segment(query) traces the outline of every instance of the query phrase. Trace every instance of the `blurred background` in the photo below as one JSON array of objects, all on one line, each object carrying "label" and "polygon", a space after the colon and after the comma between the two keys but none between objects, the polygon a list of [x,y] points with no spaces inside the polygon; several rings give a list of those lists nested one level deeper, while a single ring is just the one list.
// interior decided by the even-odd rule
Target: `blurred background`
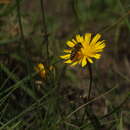
[{"label": "blurred background", "polygon": [[[83,119],[83,110],[78,111],[70,118],[66,120],[65,119],[69,114],[84,103],[84,99],[88,93],[89,81],[89,73],[88,68],[81,68],[80,66],[70,67],[58,61],[60,60],[59,56],[63,54],[63,50],[66,46],[66,41],[70,40],[78,33],[84,34],[85,33],[91,33],[94,35],[99,32],[106,42],[106,46],[100,60],[96,61],[92,64],[93,76],[93,82],[91,98],[94,98],[104,94],[101,98],[92,103],[92,107],[95,114],[97,115],[101,122],[105,126],[104,130],[130,130],[130,104],[129,100],[130,90],[130,50],[129,52],[130,44],[130,0],[48,0],[11,0],[7,3],[1,2],[0,7],[0,130],[62,130],[76,130],[74,129],[83,130],[91,130],[91,124],[87,122],[87,118]],[[51,65],[54,64],[54,69],[49,76],[48,74],[47,80],[43,80],[37,73],[36,75],[34,67],[39,63],[47,64]],[[106,95],[105,93],[113,88],[115,88]],[[109,114],[105,118],[105,114]]]}]

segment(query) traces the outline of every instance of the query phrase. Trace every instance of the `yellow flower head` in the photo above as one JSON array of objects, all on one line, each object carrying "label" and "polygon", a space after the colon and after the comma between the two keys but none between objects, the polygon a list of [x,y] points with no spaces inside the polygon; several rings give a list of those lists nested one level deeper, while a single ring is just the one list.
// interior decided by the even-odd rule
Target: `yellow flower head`
[{"label": "yellow flower head", "polygon": [[49,70],[47,70],[47,67],[41,63],[40,63],[35,66],[37,67],[34,67],[35,70],[39,75],[42,79],[45,79],[49,71],[52,71],[56,69],[52,66],[49,67]]},{"label": "yellow flower head", "polygon": [[75,66],[77,64],[81,64],[82,67],[86,66],[89,61],[89,63],[93,63],[93,62],[92,58],[99,59],[101,56],[100,52],[102,52],[105,46],[105,44],[104,40],[99,41],[99,40],[101,36],[100,34],[96,34],[92,39],[91,33],[87,33],[83,36],[79,35],[80,34],[76,35],[76,38],[71,40],[72,41],[67,41],[66,45],[67,43],[68,47],[70,48],[63,51],[66,53],[64,56],[59,56],[63,59],[65,59],[65,62],[63,63],[68,63],[72,65],[70,66]]},{"label": "yellow flower head", "polygon": [[45,66],[41,63],[37,64],[37,66],[35,68],[36,71],[43,80],[46,76],[46,73]]}]

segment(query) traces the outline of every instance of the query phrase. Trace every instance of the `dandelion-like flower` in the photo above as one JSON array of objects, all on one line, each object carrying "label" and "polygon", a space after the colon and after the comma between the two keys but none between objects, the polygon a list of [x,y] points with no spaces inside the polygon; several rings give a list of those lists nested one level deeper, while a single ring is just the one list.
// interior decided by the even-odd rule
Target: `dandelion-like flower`
[{"label": "dandelion-like flower", "polygon": [[47,76],[50,71],[52,72],[56,71],[55,70],[54,66],[50,66],[47,70],[47,66],[41,63],[37,64],[34,68],[35,70],[39,75],[42,79],[46,79]]},{"label": "dandelion-like flower", "polygon": [[96,34],[92,39],[91,33],[87,33],[83,36],[82,36],[78,34],[74,40],[74,37],[71,41],[67,41],[66,45],[67,44],[69,48],[70,49],[65,49],[64,51],[66,54],[62,56],[59,56],[63,59],[65,59],[65,62],[63,63],[68,63],[72,65],[70,66],[74,66],[78,64],[81,64],[82,67],[86,66],[88,62],[89,63],[93,63],[93,58],[98,59],[100,59],[101,55],[100,52],[102,52],[105,46],[105,44],[104,40],[99,41],[99,40],[101,37],[101,35],[100,34]]},{"label": "dandelion-like flower", "polygon": [[40,63],[36,65],[35,69],[36,71],[43,80],[46,76],[46,73],[45,66],[41,63]]}]

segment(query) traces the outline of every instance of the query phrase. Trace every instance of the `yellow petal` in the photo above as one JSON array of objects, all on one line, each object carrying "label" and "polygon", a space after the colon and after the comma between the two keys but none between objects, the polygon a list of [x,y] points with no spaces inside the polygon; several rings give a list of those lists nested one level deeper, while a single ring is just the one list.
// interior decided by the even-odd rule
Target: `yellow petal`
[{"label": "yellow petal", "polygon": [[103,52],[103,49],[95,49],[95,53],[98,53]]},{"label": "yellow petal", "polygon": [[72,63],[72,61],[70,60],[68,60],[63,63]]},{"label": "yellow petal", "polygon": [[74,47],[75,44],[73,42],[69,41],[68,40],[66,44],[70,47]]},{"label": "yellow petal", "polygon": [[101,45],[99,44],[105,43],[105,40],[100,41],[96,42],[96,45]]},{"label": "yellow petal", "polygon": [[82,42],[82,46],[84,46],[80,49],[84,50],[87,50],[90,46],[85,40]]},{"label": "yellow petal", "polygon": [[41,63],[40,63],[36,66],[37,70],[42,71],[46,70],[45,69],[44,65]]},{"label": "yellow petal", "polygon": [[104,48],[106,46],[104,40],[100,41],[95,44],[95,48],[96,47]]},{"label": "yellow petal", "polygon": [[103,50],[103,48],[95,48],[95,53],[102,52]]},{"label": "yellow petal", "polygon": [[76,39],[72,39],[72,40],[74,44],[78,43],[74,40]]},{"label": "yellow petal", "polygon": [[105,48],[106,45],[105,44],[101,44],[97,46],[94,47],[97,49],[101,49]]},{"label": "yellow petal", "polygon": [[95,52],[97,53],[98,52],[102,52],[106,45],[104,45],[106,44],[102,42],[104,41],[100,42],[97,42],[94,47]]},{"label": "yellow petal", "polygon": [[101,55],[102,54],[95,54],[96,55],[92,57],[95,57],[93,58],[100,59]]},{"label": "yellow petal", "polygon": [[71,53],[71,50],[67,49],[65,49],[64,52],[67,53]]},{"label": "yellow petal", "polygon": [[92,59],[88,57],[87,59],[89,63],[93,63]]},{"label": "yellow petal", "polygon": [[90,44],[91,45],[93,45],[100,39],[101,35],[100,34],[96,34],[96,37],[95,35]]},{"label": "yellow petal", "polygon": [[91,39],[91,33],[86,33],[85,36],[85,40],[86,44],[89,44]]},{"label": "yellow petal", "polygon": [[45,75],[46,73],[44,65],[40,63],[41,64],[38,64],[35,68],[36,72],[38,72],[38,74],[39,74],[41,78],[45,78]]},{"label": "yellow petal", "polygon": [[60,56],[60,58],[65,59],[66,59],[70,58],[70,54],[66,54],[68,55]]},{"label": "yellow petal", "polygon": [[82,59],[80,59],[79,62],[79,64],[82,64]]},{"label": "yellow petal", "polygon": [[87,63],[86,57],[83,57],[82,62],[82,67],[84,67]]},{"label": "yellow petal", "polygon": [[83,37],[78,34],[77,36],[76,34],[76,38],[77,42],[81,42],[82,44],[83,40]]},{"label": "yellow petal", "polygon": [[69,66],[73,66],[72,67],[78,64],[78,61],[74,62]]}]

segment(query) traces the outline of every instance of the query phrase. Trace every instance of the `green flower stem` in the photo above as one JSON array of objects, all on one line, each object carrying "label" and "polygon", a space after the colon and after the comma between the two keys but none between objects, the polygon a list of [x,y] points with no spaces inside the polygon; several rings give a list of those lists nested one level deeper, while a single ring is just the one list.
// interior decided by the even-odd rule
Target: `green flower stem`
[{"label": "green flower stem", "polygon": [[[47,55],[47,59],[50,59],[49,58],[49,42],[48,38],[49,34],[48,33],[46,20],[45,13],[44,5],[43,4],[43,0],[40,0],[41,7],[42,17],[43,31],[44,29],[43,39],[43,43],[47,44],[46,45]],[[48,64],[48,60],[47,61],[47,66]]]},{"label": "green flower stem", "polygon": [[81,32],[80,27],[81,22],[80,17],[78,6],[78,0],[71,0],[71,6],[75,17],[75,21],[78,28],[78,31]]},{"label": "green flower stem", "polygon": [[24,36],[22,23],[21,18],[20,5],[20,1],[18,0],[16,0],[17,10],[17,14],[19,26],[20,30],[21,38],[24,42]]},{"label": "green flower stem", "polygon": [[[101,124],[99,120],[95,114],[94,113],[91,107],[91,104],[87,106],[85,111],[86,111],[87,116],[92,124],[94,129],[97,130],[101,130],[102,128]],[[90,99],[92,87],[92,79],[93,81],[92,69],[91,65],[89,62],[88,66],[90,78],[89,88],[87,100],[89,101]]]},{"label": "green flower stem", "polygon": [[91,93],[92,85],[93,76],[92,73],[92,68],[90,63],[88,63],[88,66],[90,78],[89,88],[88,93],[88,98],[87,96],[88,101],[89,101]]},{"label": "green flower stem", "polygon": [[[30,65],[29,58],[26,54],[27,46],[26,46],[28,41],[27,40],[25,37],[24,32],[22,21],[21,12],[21,2],[20,4],[21,0],[16,0],[17,12],[17,17],[20,31],[20,37],[18,49],[19,50],[19,54],[23,56],[23,58],[24,56],[27,64],[27,73],[29,74],[31,72],[30,67],[31,63]],[[24,46],[25,51],[22,51],[22,46]]]}]

